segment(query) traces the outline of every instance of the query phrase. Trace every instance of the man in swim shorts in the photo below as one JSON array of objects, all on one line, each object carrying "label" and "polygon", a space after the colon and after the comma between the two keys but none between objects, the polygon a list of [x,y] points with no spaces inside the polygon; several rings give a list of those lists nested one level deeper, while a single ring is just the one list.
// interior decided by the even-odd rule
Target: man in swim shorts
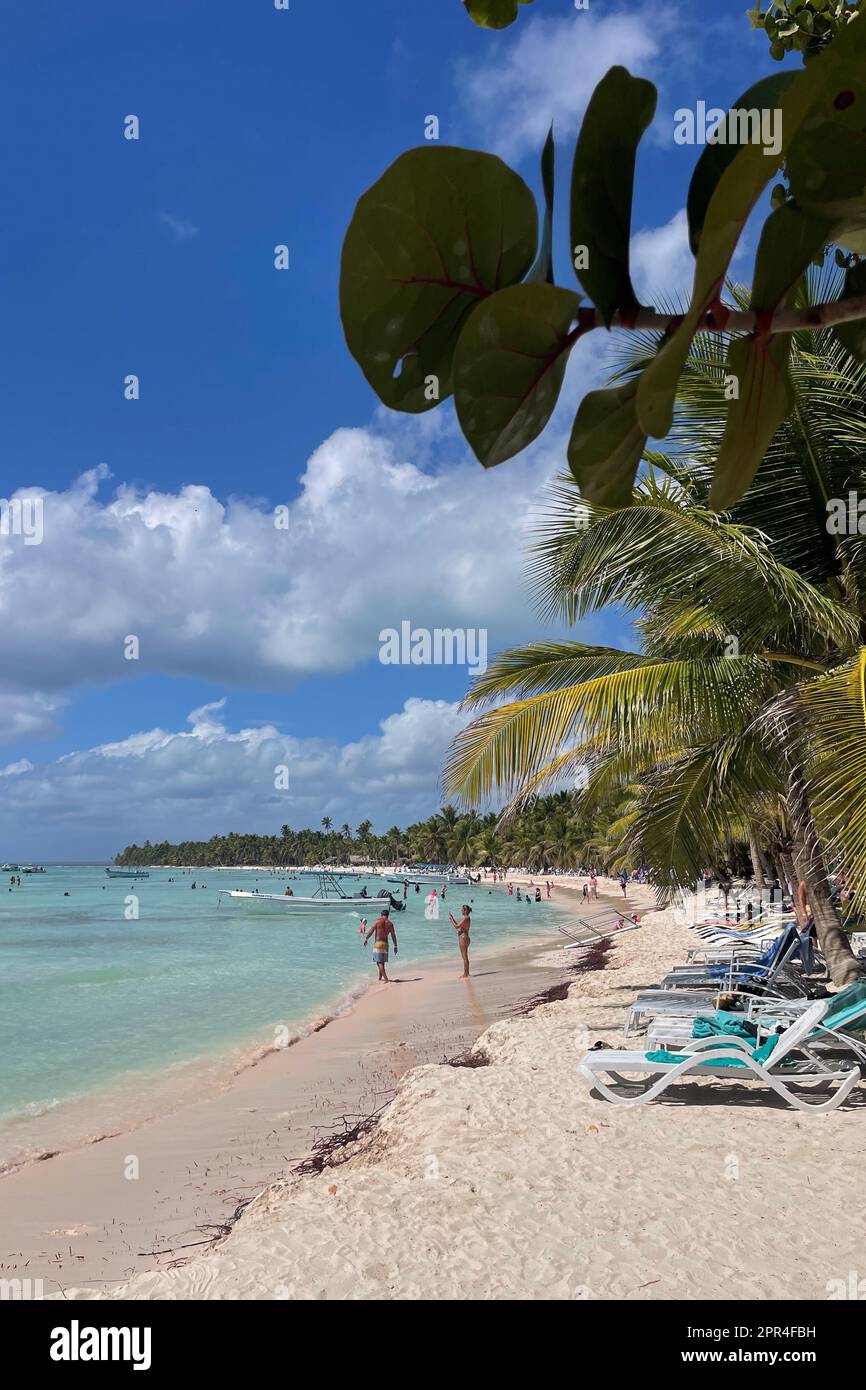
[{"label": "man in swim shorts", "polygon": [[386,972],[386,965],[389,953],[389,938],[393,938],[395,957],[398,952],[396,933],[393,924],[390,920],[390,908],[386,906],[366,934],[364,941],[365,947],[371,936],[375,935],[373,950],[374,961],[378,968],[378,980],[385,982],[390,982]]}]

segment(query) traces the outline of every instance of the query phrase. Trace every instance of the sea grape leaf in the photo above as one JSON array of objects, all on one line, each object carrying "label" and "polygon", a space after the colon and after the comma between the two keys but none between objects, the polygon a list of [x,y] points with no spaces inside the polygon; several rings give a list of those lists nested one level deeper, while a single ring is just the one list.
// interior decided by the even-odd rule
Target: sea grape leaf
[{"label": "sea grape leaf", "polygon": [[340,284],[341,315],[348,347],[382,402],[395,409],[415,413],[431,409],[450,394],[452,361],[458,338],[471,312],[495,291],[522,280],[535,258],[539,224],[534,197],[520,176],[494,155],[443,146],[415,148],[400,156],[359,200],[344,240]]},{"label": "sea grape leaf", "polygon": [[848,89],[866,59],[866,22],[852,22],[819,56],[810,61],[789,86],[781,101],[781,137],[779,154],[765,154],[763,145],[743,145],[721,177],[711,198],[698,249],[694,287],[689,310],[640,379],[637,396],[637,411],[641,426],[648,436],[665,437],[671,428],[677,385],[696,329],[721,292],[730,261],[746,221],[760,195],[784,159],[798,130],[822,98],[832,100]]},{"label": "sea grape leaf", "polygon": [[843,91],[835,87],[818,102],[791,145],[786,164],[790,189],[800,207],[814,214],[846,220],[866,229],[866,79],[858,74]]},{"label": "sea grape leaf", "polygon": [[470,317],[459,339],[453,365],[455,402],[461,428],[481,463],[491,467],[518,453],[543,431],[557,402],[568,357],[574,340],[568,335],[580,303],[579,294],[546,284],[529,283],[505,289],[487,299]]},{"label": "sea grape leaf", "polygon": [[764,224],[756,257],[749,308],[757,312],[775,311],[798,285],[802,277],[821,249],[834,237],[834,223],[825,217],[808,215],[796,206],[785,204],[773,212]]},{"label": "sea grape leaf", "polygon": [[774,338],[740,338],[730,345],[725,371],[739,380],[739,398],[731,402],[724,435],[715,465],[709,503],[713,510],[722,511],[734,504],[748,489],[778,427],[791,411],[794,399],[788,369],[791,350],[791,335],[780,335]]},{"label": "sea grape leaf", "polygon": [[464,0],[464,4],[469,14],[476,24],[485,27],[497,29],[507,27],[517,19],[519,3],[533,3],[535,0]]},{"label": "sea grape leaf", "polygon": [[551,125],[542,154],[541,169],[545,207],[540,244],[536,261],[526,279],[530,282],[554,283],[552,227],[555,185],[555,151],[553,129]]},{"label": "sea grape leaf", "polygon": [[[740,147],[735,144],[711,144],[707,143],[695,167],[690,184],[687,201],[687,212],[690,244],[693,254],[697,255],[701,234],[711,199],[722,176],[735,158]],[[774,110],[787,89],[797,77],[797,71],[785,71],[764,78],[750,88],[732,104],[731,110]]]},{"label": "sea grape leaf", "polygon": [[[848,353],[858,361],[866,362],[866,318],[835,326],[835,335]],[[847,270],[843,293],[845,298],[858,297],[866,294],[866,260]]]},{"label": "sea grape leaf", "polygon": [[568,450],[569,464],[584,497],[594,504],[618,507],[627,505],[631,499],[635,478],[648,439],[639,424],[636,409],[637,377],[616,387],[594,391],[585,396],[577,410]]},{"label": "sea grape leaf", "polygon": [[[635,314],[640,307],[630,279],[629,256],[635,163],[638,145],[656,110],[657,92],[653,83],[633,76],[622,66],[613,66],[596,86],[585,114],[575,152],[571,188],[571,251],[578,279],[609,327],[614,313]],[[586,248],[587,267],[580,269],[577,248]]]},{"label": "sea grape leaf", "polygon": [[[738,396],[730,402],[726,427],[714,471],[709,505],[718,511],[724,510],[746,493],[778,427],[792,410],[794,398],[788,370],[791,351],[791,334],[770,337],[760,331],[731,343],[726,366],[726,377],[738,383]],[[811,217],[789,204],[778,208],[766,221],[757,252],[750,307],[757,312],[770,314],[792,297],[810,263],[832,235],[833,224],[822,218]]]}]

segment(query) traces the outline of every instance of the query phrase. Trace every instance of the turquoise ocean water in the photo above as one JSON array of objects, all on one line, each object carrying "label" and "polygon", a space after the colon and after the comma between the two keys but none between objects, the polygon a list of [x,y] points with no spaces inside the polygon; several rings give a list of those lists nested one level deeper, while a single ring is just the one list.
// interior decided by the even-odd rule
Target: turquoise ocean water
[{"label": "turquoise ocean water", "polygon": [[[235,1066],[273,1044],[279,1027],[298,1034],[312,1019],[345,1004],[375,977],[369,946],[362,951],[358,909],[341,906],[299,917],[242,909],[217,893],[235,887],[282,893],[288,876],[261,872],[153,870],[145,881],[109,880],[103,867],[46,867],[45,876],[21,877],[21,885],[8,892],[8,873],[0,881],[0,1164],[129,1124],[172,1103],[204,1093],[208,1085],[223,1082]],[[431,922],[423,916],[427,889],[409,895],[407,911],[393,915],[400,945],[399,966],[452,952],[458,965],[455,937],[446,913],[473,899],[473,946],[496,946],[538,931],[539,941],[547,941],[566,910],[551,903],[525,905],[483,884],[449,889],[442,918]],[[297,894],[311,894],[316,882],[308,878],[291,883]],[[343,879],[345,892],[359,893],[363,880]],[[127,918],[130,894],[138,898],[138,919]],[[366,879],[371,895],[383,887],[382,879]]]}]

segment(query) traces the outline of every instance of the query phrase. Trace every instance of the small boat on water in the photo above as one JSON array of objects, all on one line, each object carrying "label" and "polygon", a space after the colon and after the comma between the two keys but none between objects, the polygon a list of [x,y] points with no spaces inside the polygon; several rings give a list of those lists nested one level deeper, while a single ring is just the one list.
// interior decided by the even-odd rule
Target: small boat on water
[{"label": "small boat on water", "polygon": [[366,909],[368,913],[373,909],[378,911],[386,905],[400,912],[405,906],[384,889],[380,895],[348,895],[332,873],[320,873],[317,891],[309,896],[290,894],[261,893],[255,890],[237,890],[221,891],[219,896],[257,911],[269,911],[300,915],[321,910],[341,907]]},{"label": "small boat on water", "polygon": [[462,874],[453,869],[445,869],[438,871],[425,868],[417,871],[408,870],[402,874],[394,874],[383,872],[380,876],[388,882],[401,884],[407,881],[410,885],[431,886],[469,886],[473,881],[468,875]]},{"label": "small boat on water", "polygon": [[137,869],[106,868],[105,872],[110,878],[127,879],[149,878],[149,872]]},{"label": "small boat on water", "polygon": [[0,872],[15,872],[19,870],[19,865],[10,863],[7,863],[0,866]]}]

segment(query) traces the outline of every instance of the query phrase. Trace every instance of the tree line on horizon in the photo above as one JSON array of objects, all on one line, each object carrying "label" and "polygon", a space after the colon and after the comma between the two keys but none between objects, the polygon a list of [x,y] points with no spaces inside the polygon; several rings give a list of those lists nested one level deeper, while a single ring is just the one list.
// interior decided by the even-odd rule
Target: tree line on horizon
[{"label": "tree line on horizon", "polygon": [[[131,844],[115,857],[117,866],[155,865],[209,867],[257,864],[275,867],[320,864],[342,865],[359,859],[379,865],[428,862],[470,864],[477,867],[501,868],[521,864],[533,871],[594,867],[601,872],[634,865],[621,843],[628,819],[622,801],[591,817],[580,812],[578,792],[562,791],[539,798],[504,824],[496,813],[460,812],[453,804],[444,805],[437,813],[404,829],[394,826],[377,836],[370,820],[364,820],[353,830],[347,822],[337,829],[329,816],[322,817],[321,828],[294,830],[285,823],[277,835],[231,833],[213,836],[209,840]],[[748,853],[743,845],[732,845],[729,861],[719,865],[719,872],[749,872]]]}]

